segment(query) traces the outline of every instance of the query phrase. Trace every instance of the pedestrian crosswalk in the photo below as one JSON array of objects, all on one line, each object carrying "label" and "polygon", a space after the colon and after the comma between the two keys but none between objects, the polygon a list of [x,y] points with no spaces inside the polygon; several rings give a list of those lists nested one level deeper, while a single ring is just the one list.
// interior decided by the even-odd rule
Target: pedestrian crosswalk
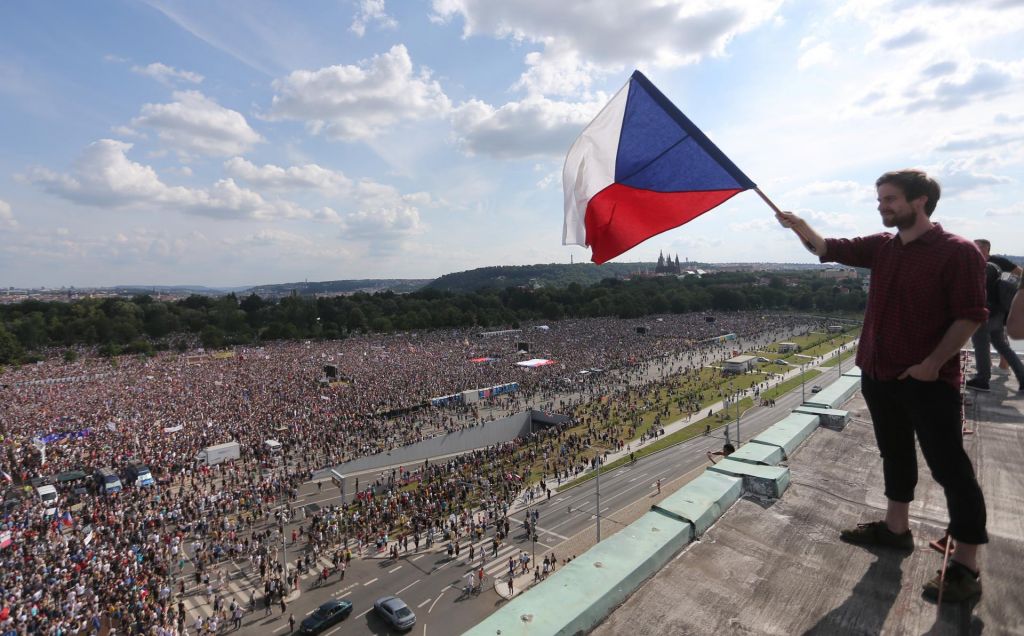
[{"label": "pedestrian crosswalk", "polygon": [[[483,565],[485,574],[485,585],[497,579],[508,578],[508,557],[512,557],[518,573],[520,565],[519,556],[524,552],[531,553],[526,546],[533,546],[529,543],[517,544],[507,540],[501,544],[495,556],[490,538],[472,542],[474,546],[474,559],[469,560],[470,540],[464,539],[460,541],[459,556],[438,566],[474,572]],[[256,598],[257,612],[263,609],[263,584],[258,574],[251,569],[236,567],[234,573],[223,586],[214,591],[214,596],[220,596],[224,608],[229,607],[233,598],[243,608],[249,608],[250,594]],[[209,598],[203,586],[194,586],[186,589],[185,607],[190,617],[201,616],[205,619],[214,615],[213,599]],[[324,568],[333,569],[333,563],[327,555],[321,555],[307,573],[300,575],[300,587],[306,591]],[[339,575],[335,572],[327,584],[333,587],[332,595],[338,597],[361,585],[378,584],[377,579],[366,581],[344,580],[345,586],[340,586]],[[430,550],[422,550],[418,553],[400,551],[400,561],[414,560],[427,553],[444,553],[446,544],[435,544]],[[548,545],[538,542],[538,548],[550,549]],[[402,566],[397,564],[388,573],[394,573]],[[530,570],[536,564],[530,562]],[[275,605],[271,612],[278,611]]]}]

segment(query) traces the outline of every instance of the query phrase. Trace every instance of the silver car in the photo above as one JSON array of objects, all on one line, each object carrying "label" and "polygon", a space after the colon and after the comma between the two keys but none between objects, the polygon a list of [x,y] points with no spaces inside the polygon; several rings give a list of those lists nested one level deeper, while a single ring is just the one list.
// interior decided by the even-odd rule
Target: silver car
[{"label": "silver car", "polygon": [[409,607],[402,600],[395,596],[386,596],[378,599],[374,603],[374,609],[376,613],[393,627],[400,630],[409,630],[415,625],[416,619],[415,615]]}]

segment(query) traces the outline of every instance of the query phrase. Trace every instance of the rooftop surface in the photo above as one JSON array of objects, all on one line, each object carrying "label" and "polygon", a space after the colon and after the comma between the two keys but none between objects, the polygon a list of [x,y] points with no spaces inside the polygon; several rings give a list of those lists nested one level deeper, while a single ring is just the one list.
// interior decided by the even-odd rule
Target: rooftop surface
[{"label": "rooftop surface", "polygon": [[943,534],[947,519],[944,496],[919,455],[920,480],[910,513],[917,549],[909,556],[848,545],[837,540],[841,529],[882,517],[886,503],[882,490],[881,461],[875,444],[870,417],[859,392],[845,406],[851,418],[842,431],[819,427],[789,459],[791,482],[783,496],[775,501],[744,495],[697,541],[690,544],[646,582],[592,632],[599,636],[655,634],[1024,634],[1024,398],[1012,377],[996,374],[991,393],[968,396],[972,402],[966,409],[968,426],[976,431],[964,439],[987,500],[989,541],[980,554],[984,595],[976,606],[944,604],[940,611],[921,595],[921,586],[940,568],[942,556],[926,545]]}]

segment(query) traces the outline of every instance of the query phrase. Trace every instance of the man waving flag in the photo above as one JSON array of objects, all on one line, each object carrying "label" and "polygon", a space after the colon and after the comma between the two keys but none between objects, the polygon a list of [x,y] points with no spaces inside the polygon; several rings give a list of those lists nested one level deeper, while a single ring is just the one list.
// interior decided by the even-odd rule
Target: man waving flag
[{"label": "man waving flag", "polygon": [[726,201],[738,193],[756,186],[677,108],[640,71],[634,71],[630,79],[583,131],[569,150],[563,170],[565,213],[563,244],[591,246],[593,262],[602,264],[651,237],[686,223]]}]

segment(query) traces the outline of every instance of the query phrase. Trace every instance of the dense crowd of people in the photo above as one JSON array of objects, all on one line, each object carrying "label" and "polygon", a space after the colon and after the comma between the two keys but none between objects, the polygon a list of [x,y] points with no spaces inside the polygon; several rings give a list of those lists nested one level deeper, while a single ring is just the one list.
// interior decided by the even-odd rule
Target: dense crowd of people
[{"label": "dense crowd of people", "polygon": [[[276,554],[297,489],[319,469],[414,442],[533,405],[569,412],[599,396],[613,397],[630,384],[686,386],[677,374],[809,324],[805,318],[734,312],[708,322],[703,315],[674,315],[644,320],[569,320],[492,334],[463,330],[364,336],[328,342],[277,342],[225,352],[162,353],[152,357],[53,359],[0,373],[0,463],[7,486],[0,528],[0,634],[91,634],[112,621],[135,633],[182,633],[188,624],[182,599],[186,593],[208,594],[214,605],[219,561],[244,557],[265,584],[259,595],[263,603],[281,602],[296,573],[281,568]],[[586,435],[557,430],[436,463],[394,472],[364,486],[346,510],[320,512],[299,530],[310,547],[346,552],[385,545],[399,533],[405,544],[476,533],[499,522],[536,464],[554,478],[580,471],[587,465],[582,452],[600,432],[592,426]],[[147,464],[159,483],[154,489],[128,487],[116,496],[62,491],[54,507],[40,505],[26,484],[35,477],[108,466],[119,472],[131,459]],[[488,402],[429,407],[430,398],[515,382],[519,390]],[[239,460],[211,468],[194,463],[200,449],[230,440],[240,443]],[[240,606],[217,607],[221,628],[238,619]],[[266,440],[280,440],[286,460],[276,464]],[[514,364],[528,358],[552,359],[555,363],[530,369]],[[325,364],[338,367],[337,380],[322,382]],[[738,340],[721,340],[723,333],[736,333]]]}]

